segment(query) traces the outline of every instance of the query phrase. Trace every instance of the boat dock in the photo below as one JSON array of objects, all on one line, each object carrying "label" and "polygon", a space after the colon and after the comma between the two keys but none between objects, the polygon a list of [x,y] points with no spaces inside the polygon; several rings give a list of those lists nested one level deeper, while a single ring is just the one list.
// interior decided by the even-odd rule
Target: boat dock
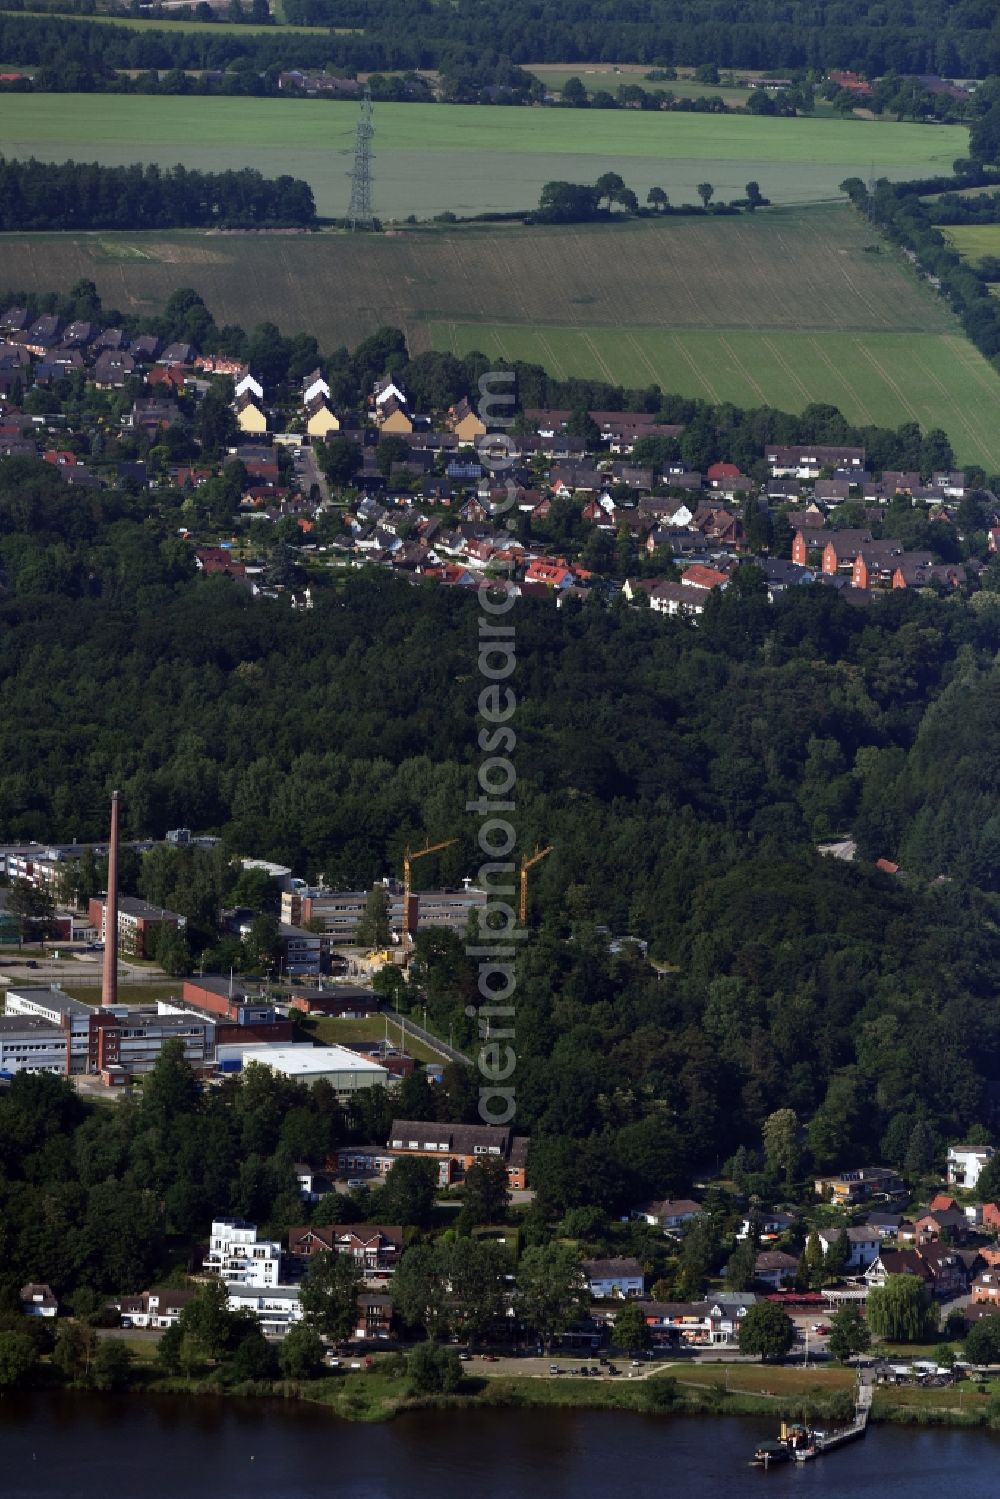
[{"label": "boat dock", "polygon": [[859,1378],[855,1402],[855,1416],[851,1425],[828,1433],[810,1430],[804,1426],[782,1423],[779,1441],[760,1444],[751,1463],[767,1470],[773,1463],[789,1461],[807,1462],[865,1436],[871,1408],[874,1390],[873,1384],[864,1382]]}]

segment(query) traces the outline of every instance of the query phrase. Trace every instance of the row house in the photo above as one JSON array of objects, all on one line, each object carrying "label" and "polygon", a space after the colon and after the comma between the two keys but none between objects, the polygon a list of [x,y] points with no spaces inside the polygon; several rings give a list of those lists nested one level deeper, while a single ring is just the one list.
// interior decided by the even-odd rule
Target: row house
[{"label": "row house", "polygon": [[727,573],[718,569],[695,563],[685,569],[681,577],[681,587],[700,590],[710,592],[716,589],[723,590],[728,584],[729,579]]},{"label": "row house", "polygon": [[[864,545],[860,548],[851,565],[851,581],[853,587],[864,590],[877,586],[890,587],[899,558],[904,554],[901,542],[890,540],[882,540]],[[824,571],[833,572],[839,570],[839,566],[827,567],[824,553]],[[922,560],[929,565],[932,560],[929,556]]]},{"label": "row house", "polygon": [[892,575],[892,589],[918,588],[938,585],[951,589],[959,587],[967,581],[966,568],[961,564],[933,564],[920,557],[904,554],[898,560]]},{"label": "row house", "polygon": [[367,1277],[390,1275],[397,1268],[403,1245],[403,1229],[401,1225],[357,1224],[339,1224],[328,1226],[297,1227],[289,1230],[289,1255],[300,1261],[308,1261],[314,1254],[324,1252],[342,1254],[352,1259]]},{"label": "row house", "polygon": [[682,583],[658,582],[648,593],[649,607],[653,612],[671,617],[694,618],[704,613],[707,594],[706,590],[686,586]]},{"label": "row house", "polygon": [[851,446],[827,445],[816,445],[780,446],[776,445],[765,448],[765,461],[769,464],[773,478],[817,479],[824,469],[844,469],[857,474],[859,481],[865,469],[865,449]]}]

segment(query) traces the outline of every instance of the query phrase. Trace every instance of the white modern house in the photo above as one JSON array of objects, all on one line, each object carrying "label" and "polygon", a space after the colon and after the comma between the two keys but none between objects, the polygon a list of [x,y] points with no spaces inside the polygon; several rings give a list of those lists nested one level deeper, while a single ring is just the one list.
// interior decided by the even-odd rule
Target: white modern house
[{"label": "white modern house", "polygon": [[256,1226],[242,1219],[213,1220],[208,1255],[203,1263],[203,1270],[221,1277],[230,1287],[274,1288],[280,1284],[282,1246],[276,1241],[258,1241]]},{"label": "white modern house", "polygon": [[996,1148],[988,1145],[957,1144],[949,1146],[947,1154],[947,1180],[949,1184],[969,1188],[975,1188],[981,1171],[996,1153]]},{"label": "white modern house", "polygon": [[291,1327],[302,1320],[299,1286],[295,1285],[276,1285],[265,1288],[250,1285],[230,1284],[228,1305],[231,1311],[249,1311],[259,1320],[262,1332],[267,1336],[283,1338]]}]

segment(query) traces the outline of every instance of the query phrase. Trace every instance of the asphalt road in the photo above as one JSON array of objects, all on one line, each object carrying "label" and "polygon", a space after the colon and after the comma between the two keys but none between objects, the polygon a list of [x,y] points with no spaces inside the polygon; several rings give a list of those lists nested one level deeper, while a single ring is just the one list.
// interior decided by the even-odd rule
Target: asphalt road
[{"label": "asphalt road", "polygon": [[301,448],[301,456],[295,459],[295,475],[303,495],[308,498],[311,488],[314,484],[318,487],[323,504],[328,504],[330,500],[329,486],[316,461],[314,450],[309,445]]}]

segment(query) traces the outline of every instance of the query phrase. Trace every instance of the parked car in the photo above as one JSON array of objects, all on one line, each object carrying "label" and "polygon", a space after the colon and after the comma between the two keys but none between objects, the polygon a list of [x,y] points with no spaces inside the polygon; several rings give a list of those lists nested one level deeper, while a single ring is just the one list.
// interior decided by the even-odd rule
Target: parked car
[{"label": "parked car", "polygon": [[492,1353],[485,1353],[481,1355],[482,1361],[495,1362],[499,1361],[498,1356]]}]

